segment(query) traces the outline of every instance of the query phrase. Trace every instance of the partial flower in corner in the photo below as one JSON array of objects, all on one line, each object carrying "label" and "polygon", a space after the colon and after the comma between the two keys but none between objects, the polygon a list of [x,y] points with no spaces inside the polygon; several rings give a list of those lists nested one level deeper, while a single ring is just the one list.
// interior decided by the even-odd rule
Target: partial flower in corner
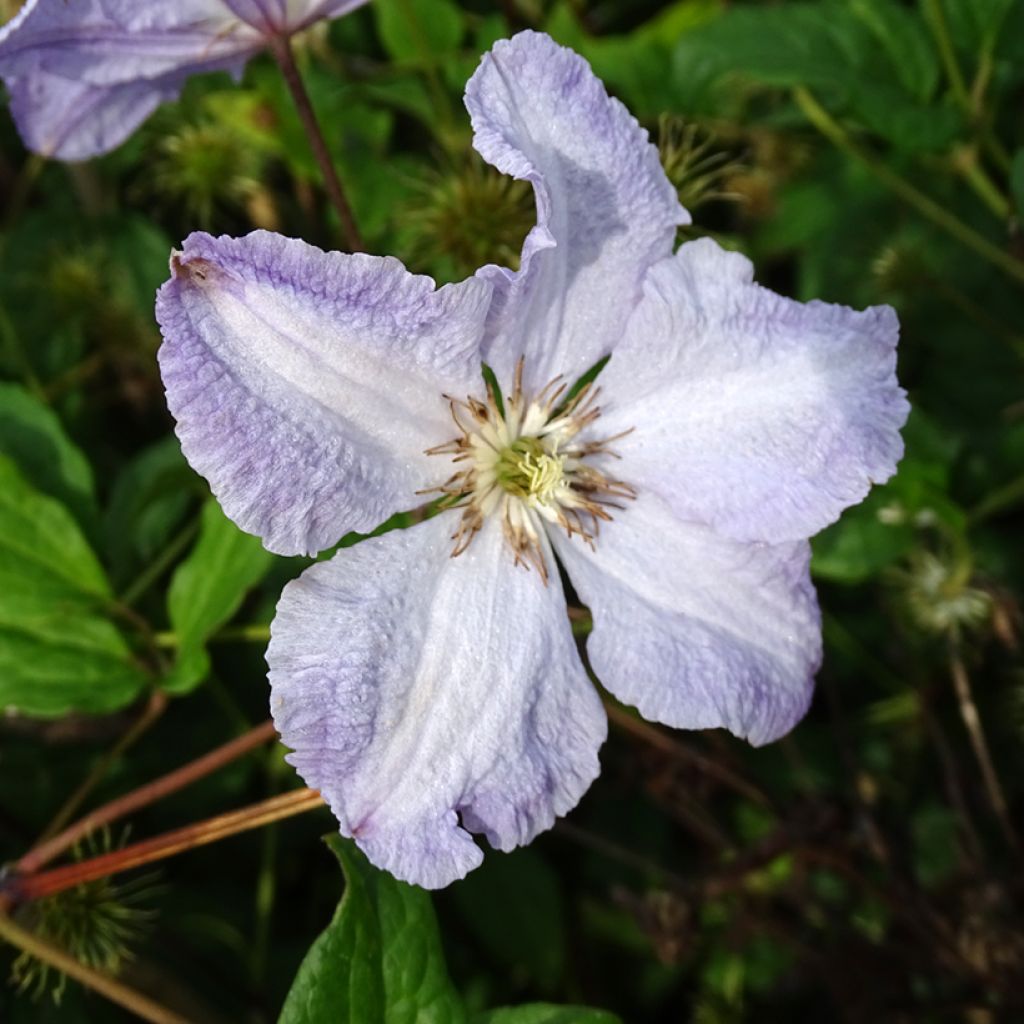
[{"label": "partial flower in corner", "polygon": [[[723,727],[760,745],[782,736],[805,714],[821,654],[819,611],[808,573],[809,537],[895,471],[908,404],[895,379],[896,317],[887,306],[857,312],[837,305],[793,302],[753,284],[750,262],[706,239],[672,250],[677,226],[687,219],[644,131],[577,55],[529,31],[495,45],[469,83],[466,97],[480,154],[502,171],[532,183],[539,211],[516,273],[490,265],[465,282],[440,288],[389,258],[324,253],[301,242],[259,232],[237,240],[196,234],[187,239],[158,298],[162,373],[184,452],[235,521],[280,554],[312,553],[437,495],[444,510],[411,528],[369,539],[309,568],[283,591],[268,652],[273,714],[294,765],[374,863],[411,882],[438,888],[462,876],[483,859],[472,832],[504,851],[527,842],[575,805],[595,777],[607,719],[578,655],[566,613],[559,563],[593,616],[588,661],[605,688],[652,720],[683,728]],[[578,390],[571,385],[609,355],[595,383]],[[484,386],[480,364],[491,366],[498,387]]]},{"label": "partial flower in corner", "polygon": [[366,0],[89,0],[30,0],[0,32],[0,76],[8,88],[12,113],[25,145],[36,153],[63,160],[82,160],[105,153],[120,144],[163,102],[174,99],[190,74],[224,69],[239,77],[247,61],[277,38],[287,38],[318,20],[338,17],[362,5]]}]

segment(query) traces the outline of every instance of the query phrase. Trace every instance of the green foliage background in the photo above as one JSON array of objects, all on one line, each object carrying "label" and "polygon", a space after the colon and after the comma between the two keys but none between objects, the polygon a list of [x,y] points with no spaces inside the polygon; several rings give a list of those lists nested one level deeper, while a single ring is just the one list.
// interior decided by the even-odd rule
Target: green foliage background
[{"label": "green foliage background", "polygon": [[[342,873],[318,837],[333,825],[320,811],[168,860],[144,885],[20,911],[18,920],[81,953],[118,906],[132,927],[108,932],[103,965],[195,1022],[567,1024],[775,1021],[1008,1021],[1024,1019],[1021,845],[1024,713],[1020,602],[1024,568],[1024,0],[837,0],[766,2],[615,0],[375,0],[357,13],[311,31],[298,43],[301,67],[371,252],[396,254],[412,268],[451,281],[487,262],[512,262],[533,215],[529,193],[473,160],[460,92],[486,47],[520,27],[537,27],[579,50],[651,131],[695,221],[682,238],[710,234],[754,258],[761,282],[801,299],[894,304],[901,318],[900,376],[914,402],[900,474],[815,540],[814,569],[824,611],[826,658],[812,712],[789,738],[759,751],[720,733],[670,735],[616,715],[600,779],[573,815],[524,851],[488,855],[483,869],[432,899],[373,871],[349,845],[331,841],[349,882],[341,908]],[[8,116],[0,121],[0,708],[0,860],[15,860],[32,845],[87,777],[91,807],[173,769],[262,721],[268,713],[263,650],[277,595],[307,562],[273,557],[227,521],[181,457],[162,398],[152,306],[172,246],[195,227],[237,235],[259,225],[334,247],[340,237],[299,124],[272,61],[257,59],[238,88],[222,75],[196,79],[115,153],[85,165],[46,164],[24,153]],[[298,781],[275,748],[260,751],[132,818],[132,837],[149,836],[293,788]],[[131,1017],[75,984],[61,986],[8,949],[0,961],[16,982],[0,993],[3,1022],[119,1022]],[[148,707],[161,710],[144,731],[133,728]]]}]

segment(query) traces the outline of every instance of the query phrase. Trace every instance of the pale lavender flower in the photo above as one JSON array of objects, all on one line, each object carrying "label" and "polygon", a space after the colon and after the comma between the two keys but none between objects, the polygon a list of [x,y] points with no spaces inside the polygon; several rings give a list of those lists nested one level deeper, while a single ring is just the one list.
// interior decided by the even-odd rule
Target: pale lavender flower
[{"label": "pale lavender flower", "polygon": [[276,37],[287,37],[321,19],[339,18],[367,0],[30,0],[0,32],[0,75],[9,90],[12,115],[26,146],[39,154],[65,160],[82,160],[107,152],[121,143],[163,102],[176,98],[188,75],[224,69],[239,77],[246,62]]},{"label": "pale lavender flower", "polygon": [[[750,262],[706,239],[672,250],[677,226],[687,219],[645,133],[578,56],[534,32],[495,45],[466,88],[477,150],[499,169],[534,184],[539,214],[517,274],[491,265],[466,282],[440,288],[389,258],[334,254],[261,231],[237,240],[193,234],[172,260],[172,279],[160,290],[161,366],[183,450],[235,521],[280,554],[314,553],[438,492],[457,506],[410,528],[365,541],[311,567],[283,591],[268,648],[273,714],[294,765],[374,863],[409,881],[436,888],[462,876],[483,859],[472,832],[504,851],[527,842],[575,805],[596,775],[607,719],[572,638],[556,556],[594,618],[588,658],[603,686],[653,720],[684,729],[722,726],[758,745],[782,736],[806,712],[821,651],[819,611],[808,573],[809,537],[895,471],[908,404],[894,377],[897,320],[887,306],[861,312],[817,302],[802,306],[753,284]],[[565,387],[610,353],[596,386],[567,401]],[[495,369],[504,403],[482,386],[481,360]]]}]

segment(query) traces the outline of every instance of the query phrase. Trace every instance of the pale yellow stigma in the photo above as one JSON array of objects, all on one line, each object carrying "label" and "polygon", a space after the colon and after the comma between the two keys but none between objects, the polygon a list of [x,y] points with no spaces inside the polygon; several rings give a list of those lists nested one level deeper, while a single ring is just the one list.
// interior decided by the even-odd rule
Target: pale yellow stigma
[{"label": "pale yellow stigma", "polygon": [[499,453],[495,469],[497,483],[507,493],[529,501],[544,504],[550,503],[564,480],[566,459],[554,450],[548,451],[543,440],[535,437],[526,437],[518,439]]},{"label": "pale yellow stigma", "polygon": [[580,441],[581,432],[599,419],[598,390],[588,383],[569,399],[565,398],[566,387],[557,378],[529,401],[522,392],[522,363],[518,364],[513,393],[503,400],[489,392],[485,401],[470,397],[464,401],[448,398],[459,436],[428,451],[430,455],[450,455],[455,463],[464,463],[444,484],[430,490],[453,499],[452,506],[463,511],[454,535],[453,557],[464,552],[489,515],[499,515],[517,564],[534,565],[546,580],[547,568],[540,536],[546,522],[555,525],[593,545],[601,522],[611,520],[610,509],[622,509],[621,501],[636,497],[629,484],[610,478],[587,461],[588,457],[611,453],[608,445],[620,437]]}]

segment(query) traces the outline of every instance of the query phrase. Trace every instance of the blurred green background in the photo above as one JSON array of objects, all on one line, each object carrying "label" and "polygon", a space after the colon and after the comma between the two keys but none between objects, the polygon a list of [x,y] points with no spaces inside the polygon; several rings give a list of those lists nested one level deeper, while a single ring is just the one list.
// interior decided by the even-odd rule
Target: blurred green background
[{"label": "blurred green background", "polygon": [[[710,235],[752,257],[761,282],[802,300],[895,305],[902,323],[899,376],[914,403],[899,475],[813,541],[827,652],[811,714],[787,739],[758,751],[722,733],[667,733],[617,713],[598,781],[569,819],[514,855],[488,854],[483,868],[433,899],[450,974],[470,1009],[542,1001],[599,1006],[630,1024],[828,1021],[1024,1021],[1021,843],[1024,717],[1020,598],[1024,572],[1024,0],[839,0],[768,2],[613,0],[373,0],[367,7],[297,39],[301,67],[370,252],[396,255],[414,270],[456,281],[486,262],[513,263],[533,216],[531,195],[474,158],[461,93],[483,50],[521,27],[541,28],[579,51],[650,131],[695,223],[680,238]],[[153,299],[172,247],[194,228],[239,235],[259,225],[334,248],[339,229],[275,64],[260,57],[237,88],[224,74],[198,78],[113,154],[84,165],[58,165],[27,156],[6,113],[0,111],[0,706],[0,862],[24,854],[87,777],[90,807],[175,768],[266,719],[265,631],[281,589],[307,562],[271,557],[224,520],[180,454],[158,380]],[[20,911],[19,919],[198,1022],[274,1022],[305,952],[330,919],[344,881],[320,838],[333,820],[321,810],[190,853],[148,870]],[[131,838],[146,837],[296,787],[297,778],[271,747],[132,817]],[[0,1021],[106,1023],[133,1017],[3,948]],[[54,605],[64,614],[51,632],[26,630],[25,616]],[[118,825],[94,850],[126,841]],[[0,0],[0,19],[19,6]]]}]

